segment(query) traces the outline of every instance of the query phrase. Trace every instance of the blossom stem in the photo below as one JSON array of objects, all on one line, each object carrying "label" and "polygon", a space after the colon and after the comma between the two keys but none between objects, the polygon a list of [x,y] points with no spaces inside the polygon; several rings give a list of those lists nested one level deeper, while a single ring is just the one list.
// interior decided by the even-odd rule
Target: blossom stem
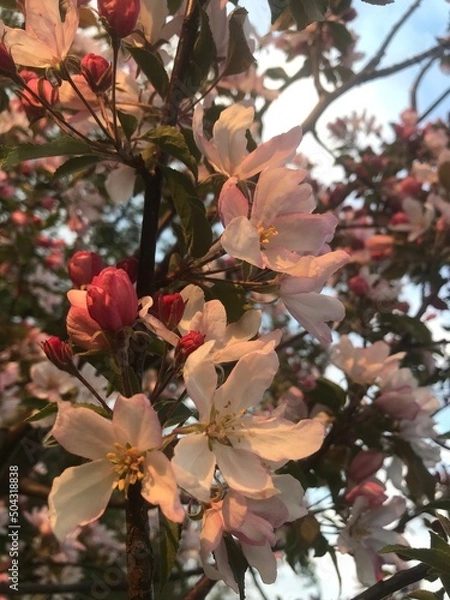
[{"label": "blossom stem", "polygon": [[112,410],[98,393],[95,389],[81,374],[77,369],[73,374],[89,391],[98,401],[108,414],[112,414]]},{"label": "blossom stem", "polygon": [[141,494],[141,484],[139,482],[129,487],[126,508],[126,545],[128,590],[128,600],[153,600],[153,554],[150,539],[150,534],[147,514],[149,506]]},{"label": "blossom stem", "polygon": [[420,564],[407,570],[400,571],[386,580],[380,581],[363,592],[354,597],[352,600],[380,600],[412,584],[420,581],[425,578],[430,569],[429,565]]}]

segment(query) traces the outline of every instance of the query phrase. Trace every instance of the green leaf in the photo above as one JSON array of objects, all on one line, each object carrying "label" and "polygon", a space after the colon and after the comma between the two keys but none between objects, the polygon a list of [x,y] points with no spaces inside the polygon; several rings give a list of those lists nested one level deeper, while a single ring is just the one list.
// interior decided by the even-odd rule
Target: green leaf
[{"label": "green leaf", "polygon": [[417,589],[409,593],[407,597],[412,598],[419,600],[440,600],[438,596],[430,591],[421,589]]},{"label": "green leaf", "polygon": [[418,319],[407,315],[401,315],[389,313],[381,313],[377,316],[381,329],[386,329],[393,333],[397,333],[400,335],[408,334],[412,340],[427,345],[432,344],[432,336],[431,332],[425,324]]},{"label": "green leaf", "polygon": [[394,451],[404,462],[407,467],[407,474],[405,479],[409,490],[413,499],[420,500],[425,495],[431,502],[434,498],[436,481],[432,474],[428,471],[423,462],[422,458],[415,454],[409,443],[404,440],[398,438],[393,441]]},{"label": "green leaf", "polygon": [[299,31],[303,30],[310,24],[314,22],[319,22],[324,20],[329,4],[329,0],[290,0],[289,5],[289,9]]},{"label": "green leaf", "polygon": [[209,23],[209,18],[205,11],[201,9],[200,14],[200,31],[197,37],[187,71],[188,75],[185,79],[186,90],[180,90],[187,97],[192,97],[207,77],[215,59],[216,55],[216,47]]},{"label": "green leaf", "polygon": [[145,137],[157,146],[164,152],[185,164],[196,177],[198,172],[197,165],[197,161],[191,153],[182,132],[177,127],[171,126],[157,126],[149,132]]},{"label": "green leaf", "polygon": [[319,403],[323,404],[329,408],[335,413],[339,411],[345,403],[346,399],[346,392],[337,384],[321,376],[316,382],[316,386],[312,391],[308,392],[308,397],[315,403]]},{"label": "green leaf", "polygon": [[181,225],[190,254],[195,258],[203,256],[209,250],[212,239],[212,232],[205,213],[204,205],[197,197],[194,185],[188,175],[167,167],[161,166],[175,208],[180,220]]},{"label": "green leaf", "polygon": [[181,526],[167,519],[159,509],[159,521],[160,525],[158,538],[159,544],[159,577],[158,581],[159,593],[160,594],[169,579],[176,557],[180,541],[181,531]]},{"label": "green leaf", "polygon": [[134,116],[130,114],[121,111],[117,111],[118,116],[121,126],[126,137],[129,141],[132,136],[136,130],[138,125],[138,119]]},{"label": "green leaf", "polygon": [[386,546],[377,552],[384,554],[387,553],[395,553],[407,560],[417,560],[444,574],[449,574],[450,556],[450,552],[445,552],[439,549],[419,548],[411,548],[407,546],[397,545],[390,546]]},{"label": "green leaf", "polygon": [[56,156],[85,155],[90,155],[97,154],[94,148],[84,142],[68,136],[62,136],[54,140],[38,145],[30,143],[22,144],[11,148],[7,147],[0,148],[0,168],[9,167],[28,160]]},{"label": "green leaf", "polygon": [[46,418],[57,413],[58,408],[56,402],[50,402],[50,403],[33,415],[26,418],[25,421],[30,422],[36,422]]},{"label": "green leaf", "polygon": [[81,156],[70,158],[57,168],[54,173],[53,178],[55,180],[71,175],[77,172],[82,171],[105,159],[99,156],[93,155],[88,156]]},{"label": "green leaf", "polygon": [[228,323],[233,323],[239,320],[246,310],[248,310],[249,306],[245,289],[241,285],[225,282],[217,282],[210,288],[205,288],[205,298],[209,300],[212,299],[219,299],[226,309]]},{"label": "green leaf", "polygon": [[224,70],[221,76],[226,76],[238,74],[246,71],[255,61],[248,45],[247,38],[244,32],[244,25],[248,12],[243,8],[237,8],[231,15],[228,26],[229,28],[229,37],[226,61]]},{"label": "green leaf", "polygon": [[233,539],[230,535],[224,535],[223,540],[225,544],[229,565],[232,571],[235,580],[238,585],[240,600],[245,600],[245,574],[249,565],[243,553],[241,548]]},{"label": "green leaf", "polygon": [[446,536],[450,538],[450,519],[440,514],[436,515],[444,532]]},{"label": "green leaf", "polygon": [[142,48],[132,47],[127,47],[127,48],[139,67],[161,97],[162,98],[166,97],[169,87],[169,78],[162,62],[158,54]]},{"label": "green leaf", "polygon": [[280,79],[286,81],[290,78],[289,77],[283,68],[279,67],[273,67],[275,68],[270,68],[266,70],[265,75],[270,78],[275,80]]},{"label": "green leaf", "polygon": [[352,35],[344,24],[334,21],[327,21],[326,24],[329,31],[332,37],[334,42],[334,46],[343,54],[347,51],[349,47],[354,41]]}]

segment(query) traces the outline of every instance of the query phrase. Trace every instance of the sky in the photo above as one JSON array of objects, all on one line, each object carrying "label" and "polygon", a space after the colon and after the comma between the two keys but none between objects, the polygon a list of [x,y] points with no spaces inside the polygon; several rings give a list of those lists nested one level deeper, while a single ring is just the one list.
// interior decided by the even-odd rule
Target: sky
[{"label": "sky", "polygon": [[[389,135],[391,130],[388,124],[399,120],[400,113],[409,106],[409,93],[412,80],[420,67],[415,66],[388,78],[363,85],[353,89],[336,101],[324,114],[318,124],[319,136],[327,140],[326,124],[340,116],[348,115],[353,110],[362,111],[365,107],[368,113],[377,116],[377,122],[384,125],[384,132]],[[443,36],[449,23],[450,4],[445,0],[422,0],[422,5],[408,21],[392,44],[380,66],[386,67],[434,46],[436,37]],[[359,15],[349,26],[361,36],[356,49],[367,54],[356,66],[358,70],[378,47],[392,24],[398,21],[412,3],[412,0],[395,0],[394,4],[383,6],[374,6],[359,0],[354,0],[353,4]],[[264,137],[267,139],[300,123],[316,104],[317,96],[310,82],[304,80],[293,85],[274,102],[266,116]],[[314,175],[328,184],[340,173],[332,169],[332,158],[307,134],[298,149],[317,165]],[[419,112],[424,112],[449,85],[449,77],[444,75],[436,66],[427,75],[420,90],[418,106]],[[238,3],[247,8],[251,21],[261,35],[270,27],[270,11],[266,0],[242,0]],[[446,115],[450,110],[450,95],[434,112],[431,116]],[[276,64],[280,56],[273,51],[262,59],[269,64]]]}]

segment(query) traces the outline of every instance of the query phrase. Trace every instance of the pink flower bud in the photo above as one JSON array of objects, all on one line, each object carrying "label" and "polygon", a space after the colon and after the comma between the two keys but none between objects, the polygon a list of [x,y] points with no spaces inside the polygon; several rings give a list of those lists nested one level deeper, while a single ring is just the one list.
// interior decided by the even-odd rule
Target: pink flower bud
[{"label": "pink flower bud", "polygon": [[409,176],[402,180],[398,185],[399,191],[402,197],[411,196],[415,197],[419,195],[422,190],[422,183],[413,177]]},{"label": "pink flower bud", "polygon": [[43,342],[42,343],[42,348],[48,359],[57,367],[61,370],[71,373],[74,369],[72,350],[67,342],[63,342],[58,336],[53,336]]},{"label": "pink flower bud", "polygon": [[375,480],[367,480],[355,486],[346,494],[345,499],[348,504],[352,505],[358,497],[364,497],[366,501],[366,507],[375,508],[384,503],[387,498],[384,485],[380,482]]},{"label": "pink flower bud", "polygon": [[22,211],[18,210],[16,210],[11,213],[11,219],[14,224],[21,227],[28,223],[29,219],[26,213]]},{"label": "pink flower bud", "polygon": [[367,479],[381,468],[384,460],[384,454],[375,450],[361,450],[352,461],[349,468],[348,475],[349,479],[355,482],[361,482]]},{"label": "pink flower bud", "polygon": [[96,93],[104,92],[111,87],[112,81],[112,71],[111,64],[103,57],[89,52],[81,61],[81,72],[92,90]]},{"label": "pink flower bud", "polygon": [[368,292],[369,292],[370,288],[369,284],[365,278],[359,275],[352,277],[349,281],[349,288],[355,296],[363,297],[367,296]]},{"label": "pink flower bud", "polygon": [[182,337],[181,337],[175,350],[175,355],[176,359],[180,360],[180,359],[184,360],[191,354],[201,346],[204,344],[205,336],[199,332],[195,331],[191,331]]},{"label": "pink flower bud", "polygon": [[138,300],[136,292],[128,276],[124,270],[113,267],[107,267],[101,271],[99,275],[95,276],[92,281],[87,287],[86,303],[89,314],[100,326],[102,330],[115,332],[123,328],[132,326],[136,321],[138,309]]},{"label": "pink flower bud", "polygon": [[110,34],[117,38],[123,38],[129,35],[135,28],[140,8],[140,0],[98,0],[98,10],[99,14],[106,22]]},{"label": "pink flower bud", "polygon": [[185,303],[182,297],[179,293],[165,295],[160,292],[157,292],[154,297],[154,304],[152,312],[168,329],[173,330],[180,322],[184,312],[185,307]]},{"label": "pink flower bud", "polygon": [[400,211],[395,213],[392,217],[389,222],[390,225],[395,226],[400,225],[407,224],[410,222],[406,213]]},{"label": "pink flower bud", "polygon": [[104,268],[104,264],[102,258],[97,253],[88,251],[78,251],[72,256],[67,265],[69,276],[75,286],[79,288],[90,283],[94,276],[98,275]]},{"label": "pink flower bud", "polygon": [[21,99],[23,108],[27,116],[30,121],[35,121],[44,116],[45,116],[46,110],[43,103],[46,103],[52,106],[58,102],[59,98],[59,94],[58,89],[52,86],[50,82],[43,77],[30,77],[27,82],[28,89],[22,91]]},{"label": "pink flower bud", "polygon": [[133,256],[129,256],[117,263],[116,267],[125,271],[133,284],[136,283],[138,275],[138,270],[139,262],[137,258]]}]

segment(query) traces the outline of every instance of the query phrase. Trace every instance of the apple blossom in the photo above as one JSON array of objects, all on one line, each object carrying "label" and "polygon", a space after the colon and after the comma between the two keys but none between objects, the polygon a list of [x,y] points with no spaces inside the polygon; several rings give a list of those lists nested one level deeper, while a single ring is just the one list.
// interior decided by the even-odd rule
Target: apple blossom
[{"label": "apple blossom", "polygon": [[393,554],[376,554],[380,549],[387,545],[398,544],[408,545],[405,538],[395,531],[386,530],[384,527],[400,517],[406,509],[406,499],[396,495],[382,505],[372,508],[364,496],[359,496],[354,502],[350,517],[345,528],[341,531],[337,542],[339,550],[343,553],[351,553],[355,559],[358,579],[365,585],[370,586],[383,578],[381,567],[383,563],[394,563],[400,566],[402,562]]},{"label": "apple blossom", "polygon": [[215,470],[217,464],[225,481],[230,487],[246,496],[256,498],[267,498],[278,493],[267,466],[267,460],[281,466],[288,461],[303,458],[317,451],[323,441],[324,429],[317,421],[303,420],[296,424],[275,416],[257,416],[249,414],[248,410],[257,403],[270,384],[278,368],[278,359],[275,352],[256,351],[242,357],[223,384],[217,389],[217,375],[213,363],[207,360],[197,361],[194,353],[186,362],[184,376],[187,391],[199,411],[199,424],[190,426],[191,433],[180,440],[176,447],[172,463],[179,485],[202,501],[208,501]]},{"label": "apple blossom", "polygon": [[72,0],[68,0],[65,4],[65,15],[64,20],[61,19],[60,6],[59,0],[46,0],[44,4],[41,0],[25,0],[25,29],[10,28],[6,27],[3,42],[10,52],[15,63],[24,66],[42,68],[52,67],[57,68],[63,63],[71,48],[78,26],[78,12],[76,3]]},{"label": "apple blossom", "polygon": [[114,488],[127,492],[130,485],[140,482],[142,496],[151,504],[159,505],[165,516],[176,522],[181,522],[185,515],[179,499],[175,480],[169,460],[161,450],[163,439],[159,420],[147,397],[141,393],[128,398],[119,396],[115,404],[112,420],[108,420],[92,410],[84,407],[75,407],[66,402],[59,403],[56,421],[52,431],[54,437],[67,451],[92,461],[81,465],[69,468],[54,480],[49,497],[50,520],[53,531],[59,539],[63,539],[77,527],[93,522],[103,514]]},{"label": "apple blossom", "polygon": [[307,254],[318,255],[328,250],[327,242],[332,239],[337,220],[331,213],[323,215],[310,214],[315,207],[311,186],[305,183],[300,184],[307,173],[303,170],[295,170],[279,167],[262,170],[255,190],[251,210],[247,200],[238,187],[238,178],[232,177],[224,184],[218,202],[219,213],[225,230],[221,238],[222,245],[229,255],[244,260],[260,268],[269,268],[275,271],[289,273],[294,270],[300,256]]},{"label": "apple blossom", "polygon": [[192,126],[196,144],[214,168],[228,177],[235,177],[239,179],[249,179],[267,167],[275,167],[287,162],[293,157],[302,137],[301,127],[296,126],[286,133],[276,136],[267,142],[260,144],[253,152],[248,153],[247,148],[246,132],[253,124],[254,108],[237,103],[223,110],[219,118],[214,125],[212,139],[208,140],[204,134],[202,125],[204,110],[202,104],[197,104],[194,113]]}]

